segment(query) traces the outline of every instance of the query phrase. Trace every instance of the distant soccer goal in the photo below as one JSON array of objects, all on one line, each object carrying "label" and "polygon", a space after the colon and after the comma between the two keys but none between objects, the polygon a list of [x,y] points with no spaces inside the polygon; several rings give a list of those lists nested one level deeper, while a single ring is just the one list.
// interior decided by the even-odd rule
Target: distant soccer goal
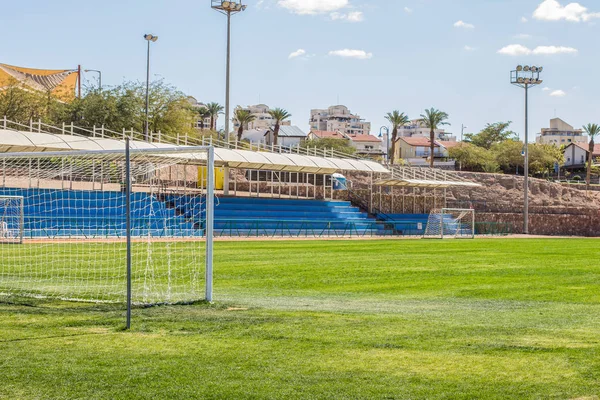
[{"label": "distant soccer goal", "polygon": [[[214,195],[214,157],[212,147],[132,149],[126,154],[124,145],[122,150],[79,151],[0,154],[0,296],[23,296],[99,302],[125,302],[127,293],[134,304],[153,304],[190,302],[212,298],[212,238]],[[200,170],[208,172],[208,178],[200,179]],[[131,284],[131,292],[127,289],[128,278]]]},{"label": "distant soccer goal", "polygon": [[424,235],[424,238],[442,239],[449,238],[462,238],[473,239],[475,236],[475,211],[472,209],[460,209],[445,208],[434,210],[430,213]]},{"label": "distant soccer goal", "polygon": [[0,195],[0,244],[21,244],[23,241],[24,209],[23,196],[4,196]]}]

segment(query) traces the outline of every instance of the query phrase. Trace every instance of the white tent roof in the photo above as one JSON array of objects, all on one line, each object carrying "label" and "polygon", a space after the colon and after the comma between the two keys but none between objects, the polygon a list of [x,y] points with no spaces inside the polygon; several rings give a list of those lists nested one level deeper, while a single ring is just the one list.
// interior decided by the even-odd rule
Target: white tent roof
[{"label": "white tent roof", "polygon": [[481,185],[476,183],[471,182],[449,181],[424,180],[420,179],[400,179],[396,178],[394,179],[383,179],[376,182],[375,181],[375,185],[380,186],[394,186],[417,187],[437,188],[460,187],[481,187]]},{"label": "white tent roof", "polygon": [[[296,154],[261,152],[220,148],[215,148],[215,165],[220,166],[226,166],[234,168],[328,174],[340,171],[353,171],[383,173],[390,173],[387,169],[381,165],[371,161],[335,158],[326,158]],[[124,141],[116,139],[85,137],[81,136],[17,131],[0,129],[0,152],[38,152],[64,150],[119,150],[124,148]],[[151,143],[140,141],[131,141],[131,147],[136,149],[167,148],[174,146],[169,144]],[[190,159],[203,158],[198,154],[188,154]],[[186,155],[178,154],[180,158]]]}]

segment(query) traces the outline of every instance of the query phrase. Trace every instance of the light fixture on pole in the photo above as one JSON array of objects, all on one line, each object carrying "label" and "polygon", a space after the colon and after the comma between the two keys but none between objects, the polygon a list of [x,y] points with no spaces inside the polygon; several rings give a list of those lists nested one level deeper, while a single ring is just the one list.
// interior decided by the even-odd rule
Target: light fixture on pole
[{"label": "light fixture on pole", "polygon": [[102,91],[102,72],[99,70],[87,69],[83,71],[87,73],[91,72],[95,72],[98,73],[99,79],[98,77],[99,85],[99,91]]},{"label": "light fixture on pole", "polygon": [[386,133],[386,163],[389,163],[389,128],[385,126],[382,126],[380,129],[379,137],[382,138],[383,138],[383,133],[382,133],[385,129]]},{"label": "light fixture on pole", "polygon": [[231,37],[231,16],[245,10],[247,6],[242,3],[242,0],[233,1],[211,0],[211,8],[220,12],[227,16],[227,40],[226,73],[226,90],[225,113],[225,140],[228,137],[230,129],[230,71]]},{"label": "light fixture on pole", "polygon": [[146,89],[145,112],[144,137],[145,142],[149,140],[149,90],[150,68],[150,43],[158,41],[158,37],[151,34],[145,34],[144,38],[147,42],[147,70]]},{"label": "light fixture on pole", "polygon": [[525,89],[525,133],[523,154],[524,158],[524,234],[529,234],[529,153],[528,144],[529,140],[528,131],[528,92],[531,87],[537,86],[544,82],[540,79],[540,75],[543,70],[543,67],[532,66],[524,65],[526,66],[518,65],[515,70],[511,71],[511,84]]},{"label": "light fixture on pole", "polygon": [[463,140],[464,134],[464,130],[468,128],[468,127],[463,124],[461,124],[461,143]]}]

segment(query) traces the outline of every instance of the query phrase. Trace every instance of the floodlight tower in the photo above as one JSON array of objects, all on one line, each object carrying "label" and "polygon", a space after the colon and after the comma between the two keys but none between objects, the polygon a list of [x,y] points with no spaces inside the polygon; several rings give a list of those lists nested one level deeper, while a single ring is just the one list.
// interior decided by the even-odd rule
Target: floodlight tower
[{"label": "floodlight tower", "polygon": [[525,123],[524,158],[524,234],[529,234],[529,175],[529,158],[528,143],[529,139],[528,134],[528,94],[529,88],[540,85],[543,81],[540,79],[540,75],[543,70],[543,67],[532,66],[524,65],[526,66],[518,65],[515,70],[511,71],[511,84],[525,89]]},{"label": "floodlight tower", "polygon": [[150,69],[150,43],[158,41],[158,36],[150,34],[145,34],[144,38],[147,42],[147,65],[146,88],[145,111],[144,137],[144,141],[149,141],[149,91]]},{"label": "floodlight tower", "polygon": [[225,139],[227,140],[229,133],[230,125],[230,65],[231,43],[231,16],[245,10],[248,7],[242,3],[242,0],[231,1],[211,0],[211,8],[220,12],[227,16],[227,40],[226,73],[226,90],[225,113]]}]

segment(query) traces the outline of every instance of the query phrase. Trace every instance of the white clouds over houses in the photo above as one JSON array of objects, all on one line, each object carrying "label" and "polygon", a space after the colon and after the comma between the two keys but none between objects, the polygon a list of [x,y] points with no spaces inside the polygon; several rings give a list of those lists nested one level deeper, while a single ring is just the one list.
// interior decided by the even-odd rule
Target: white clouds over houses
[{"label": "white clouds over houses", "polygon": [[476,50],[477,49],[473,47],[468,45],[465,45],[464,48],[465,51],[467,51],[471,52]]},{"label": "white clouds over houses", "polygon": [[351,22],[360,22],[364,20],[364,17],[363,12],[358,11],[354,11],[354,12],[345,13],[335,12],[331,13],[330,16],[332,20],[341,20]]},{"label": "white clouds over houses", "polygon": [[467,23],[461,20],[460,20],[453,24],[455,28],[470,29],[474,29],[475,27],[473,24]]},{"label": "white clouds over houses", "polygon": [[577,54],[578,50],[574,48],[570,47],[560,46],[539,46],[533,49],[533,50],[527,47],[520,44],[511,44],[500,49],[497,53],[505,55],[514,56],[533,55],[546,55],[569,54]]},{"label": "white clouds over houses", "polygon": [[327,53],[331,56],[335,56],[337,57],[348,58],[361,59],[363,60],[372,58],[374,55],[363,50],[349,49],[343,49],[341,50],[334,50]]},{"label": "white clouds over houses", "polygon": [[349,0],[278,0],[278,5],[295,13],[305,15],[309,15],[329,13],[341,10],[349,5]]},{"label": "white clouds over houses", "polygon": [[306,51],[303,49],[298,49],[298,50],[291,53],[288,57],[288,59],[291,59],[299,57],[306,55]]},{"label": "white clouds over houses", "polygon": [[533,14],[534,19],[546,21],[557,21],[564,20],[572,22],[585,22],[595,18],[600,18],[600,12],[591,12],[584,6],[576,2],[569,3],[564,6],[556,0],[544,0],[536,9]]},{"label": "white clouds over houses", "polygon": [[565,91],[561,90],[555,90],[550,93],[550,96],[555,97],[564,97],[568,94]]}]

